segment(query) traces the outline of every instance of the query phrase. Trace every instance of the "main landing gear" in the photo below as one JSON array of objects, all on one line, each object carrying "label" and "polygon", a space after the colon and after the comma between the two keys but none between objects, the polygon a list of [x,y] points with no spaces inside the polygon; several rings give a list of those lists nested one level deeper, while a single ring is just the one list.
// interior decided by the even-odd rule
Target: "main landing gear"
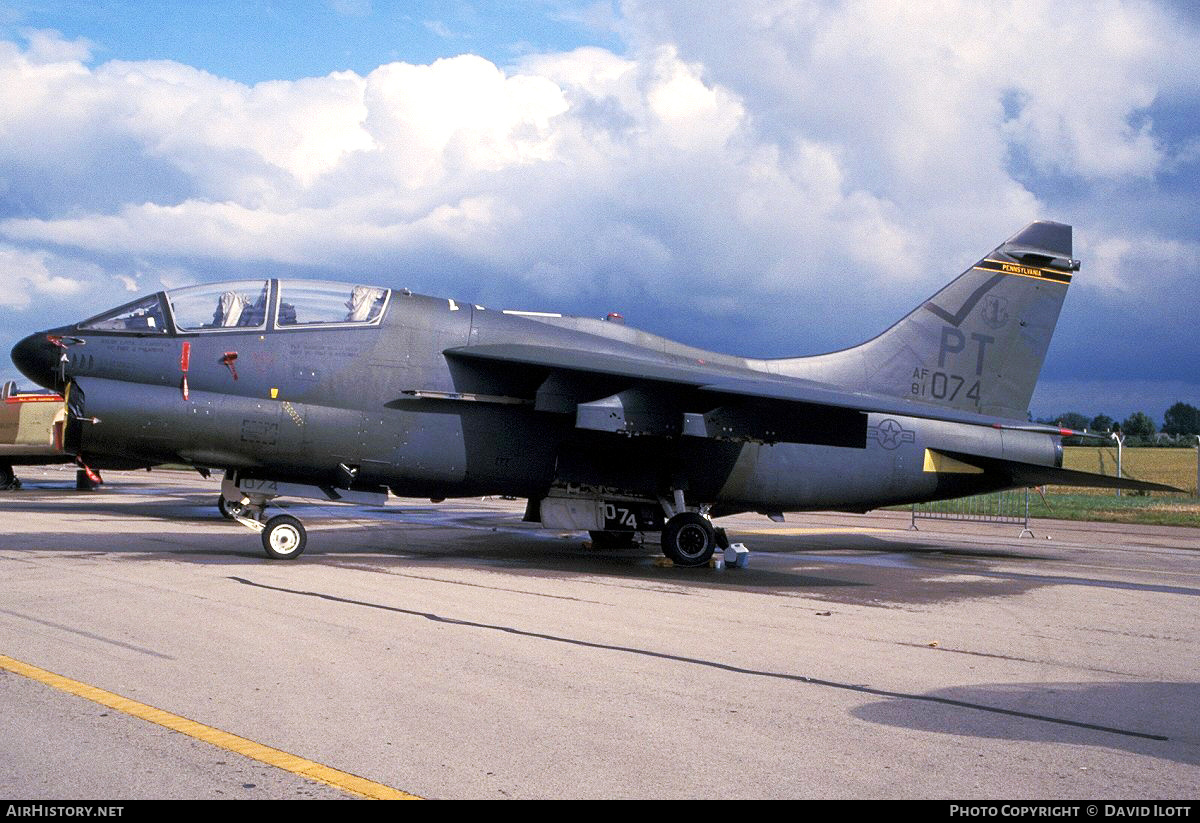
[{"label": "main landing gear", "polygon": [[675,515],[667,521],[661,537],[663,553],[676,565],[686,567],[700,567],[708,564],[716,549],[729,549],[730,543],[723,528],[714,527],[708,518],[696,512],[688,511]]},{"label": "main landing gear", "polygon": [[711,520],[703,513],[686,509],[682,491],[674,490],[672,501],[660,497],[660,502],[668,518],[661,535],[662,552],[676,565],[686,567],[707,566],[717,548],[725,549],[729,547],[729,542],[724,530],[713,526]]},{"label": "main landing gear", "polygon": [[235,520],[236,516],[241,513],[244,507],[240,504],[236,503],[231,503],[223,494],[218,497],[217,507],[222,516],[226,519],[231,521]]},{"label": "main landing gear", "polygon": [[696,512],[685,511],[670,518],[666,524],[661,537],[663,553],[677,565],[688,567],[706,566],[716,547],[715,529],[707,518]]}]

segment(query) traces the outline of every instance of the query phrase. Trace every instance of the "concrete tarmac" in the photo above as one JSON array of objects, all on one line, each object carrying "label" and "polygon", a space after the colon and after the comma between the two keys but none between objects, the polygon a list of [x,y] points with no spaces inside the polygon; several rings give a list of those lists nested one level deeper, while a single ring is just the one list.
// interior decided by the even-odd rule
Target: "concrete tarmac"
[{"label": "concrete tarmac", "polygon": [[361,508],[279,499],[309,529],[307,552],[296,561],[269,561],[255,534],[216,512],[219,481],[184,472],[112,472],[96,492],[75,492],[73,469],[21,468],[23,490],[0,493],[0,655],[295,757],[275,765],[58,689],[35,677],[0,667],[0,797],[18,799],[289,798],[362,796],[288,766],[299,759],[428,798],[728,798],[1189,799],[1200,784],[1200,530],[1036,521],[1031,539],[1017,527],[923,521],[914,533],[904,513],[790,515],[783,525],[750,515],[718,521],[753,552],[747,569],[678,569],[665,564],[653,543],[632,550],[592,551],[581,534],[539,530],[521,522],[523,500],[389,501],[385,507]]}]

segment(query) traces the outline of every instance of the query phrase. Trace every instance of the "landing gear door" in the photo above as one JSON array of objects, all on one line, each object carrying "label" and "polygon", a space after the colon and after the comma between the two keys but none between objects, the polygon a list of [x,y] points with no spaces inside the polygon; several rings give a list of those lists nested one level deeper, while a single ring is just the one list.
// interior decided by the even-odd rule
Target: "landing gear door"
[{"label": "landing gear door", "polygon": [[548,528],[614,532],[659,531],[663,526],[663,514],[660,505],[654,503],[605,500],[593,498],[559,497],[551,496],[540,501],[540,516],[542,525]]},{"label": "landing gear door", "polygon": [[616,501],[602,501],[603,531],[660,531],[663,527],[663,513],[660,505],[647,503]]}]

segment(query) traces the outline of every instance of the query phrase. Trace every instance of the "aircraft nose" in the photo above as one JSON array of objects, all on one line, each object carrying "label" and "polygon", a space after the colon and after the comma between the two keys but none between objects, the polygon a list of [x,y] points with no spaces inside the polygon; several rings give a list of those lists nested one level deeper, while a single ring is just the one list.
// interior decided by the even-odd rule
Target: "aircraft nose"
[{"label": "aircraft nose", "polygon": [[59,348],[48,338],[45,332],[30,335],[22,340],[12,349],[11,356],[13,363],[24,376],[43,387],[54,389],[56,384],[57,368],[59,360]]}]

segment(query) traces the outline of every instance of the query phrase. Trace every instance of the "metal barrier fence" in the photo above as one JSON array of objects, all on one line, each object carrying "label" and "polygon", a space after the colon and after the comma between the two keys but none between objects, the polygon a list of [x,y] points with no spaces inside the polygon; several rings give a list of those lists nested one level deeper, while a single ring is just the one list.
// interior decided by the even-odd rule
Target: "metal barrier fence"
[{"label": "metal barrier fence", "polygon": [[1018,525],[1022,527],[1019,537],[1035,537],[1029,526],[1029,489],[1009,490],[996,493],[924,503],[912,504],[911,530],[918,530],[917,518]]}]

